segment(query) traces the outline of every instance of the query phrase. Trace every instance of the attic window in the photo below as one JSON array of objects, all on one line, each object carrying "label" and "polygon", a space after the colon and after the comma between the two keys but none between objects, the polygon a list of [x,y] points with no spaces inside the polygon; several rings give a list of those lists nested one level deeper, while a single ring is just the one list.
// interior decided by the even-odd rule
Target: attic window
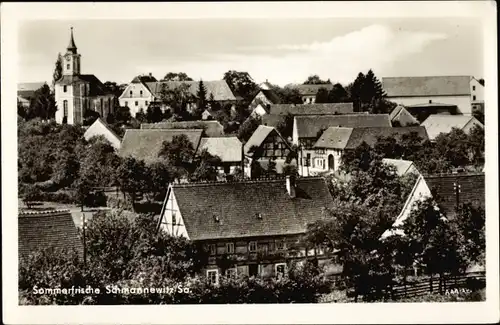
[{"label": "attic window", "polygon": [[220,222],[220,220],[218,216],[217,215],[213,215],[214,221],[216,222]]},{"label": "attic window", "polygon": [[476,87],[474,86],[472,86],[472,90],[475,91],[476,89]]},{"label": "attic window", "polygon": [[131,97],[133,93],[132,90],[129,92],[130,94]]},{"label": "attic window", "polygon": [[143,93],[143,92],[144,91],[140,90],[140,94],[142,97]]}]

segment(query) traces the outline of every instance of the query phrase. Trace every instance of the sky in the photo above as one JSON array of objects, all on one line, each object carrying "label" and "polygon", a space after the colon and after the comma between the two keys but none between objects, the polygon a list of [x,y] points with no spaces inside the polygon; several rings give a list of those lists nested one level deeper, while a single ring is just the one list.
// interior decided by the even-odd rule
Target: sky
[{"label": "sky", "polygon": [[357,74],[372,69],[379,78],[391,76],[460,75],[471,75],[479,78],[483,77],[482,24],[477,18],[454,18],[318,18],[242,19],[110,20],[44,20],[23,22],[18,29],[18,55],[19,82],[51,81],[57,54],[66,52],[70,36],[70,26],[74,28],[75,42],[81,55],[82,73],[94,74],[103,82],[129,83],[137,74],[152,73],[158,80],[169,72],[184,72],[196,80],[219,80],[227,70],[247,71],[257,83],[268,81],[282,86],[291,83],[302,83],[310,75],[316,74],[325,79],[346,84],[354,80]]}]

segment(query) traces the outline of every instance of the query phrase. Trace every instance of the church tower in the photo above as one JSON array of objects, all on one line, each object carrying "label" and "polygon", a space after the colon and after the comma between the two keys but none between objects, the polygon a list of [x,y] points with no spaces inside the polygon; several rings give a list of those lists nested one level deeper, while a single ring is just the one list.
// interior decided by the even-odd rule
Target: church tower
[{"label": "church tower", "polygon": [[69,44],[67,48],[67,52],[64,56],[63,63],[63,75],[73,76],[80,75],[80,67],[81,55],[77,53],[77,48],[75,44],[73,33],[73,29],[71,26],[71,36]]}]

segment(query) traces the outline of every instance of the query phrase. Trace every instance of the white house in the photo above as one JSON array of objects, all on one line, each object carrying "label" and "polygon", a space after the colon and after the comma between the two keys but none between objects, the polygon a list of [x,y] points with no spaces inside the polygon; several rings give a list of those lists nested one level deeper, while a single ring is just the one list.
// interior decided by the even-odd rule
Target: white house
[{"label": "white house", "polygon": [[396,172],[398,176],[404,176],[409,174],[413,174],[420,175],[420,173],[413,162],[408,160],[398,159],[382,158],[382,162],[388,165],[393,166],[396,168]]},{"label": "white house", "polygon": [[119,150],[121,145],[121,138],[115,134],[107,124],[99,117],[90,127],[88,127],[84,134],[84,138],[88,141],[91,138],[95,136],[102,136],[107,139],[116,150]]},{"label": "white house", "polygon": [[131,82],[125,89],[118,99],[121,107],[130,107],[130,112],[133,117],[141,110],[145,113],[150,103],[154,102],[154,96],[149,88],[146,83],[158,81],[150,74],[148,75],[144,75],[136,76]]},{"label": "white house", "polygon": [[427,76],[425,77],[388,77],[382,78],[383,87],[387,95],[387,99],[401,105],[411,107],[413,106],[422,108],[427,106],[434,107],[439,107],[456,106],[458,114],[472,114],[472,103],[475,101],[484,100],[484,87],[476,78],[469,76]]},{"label": "white house", "polygon": [[457,128],[465,132],[465,133],[469,133],[471,129],[477,126],[484,128],[484,125],[480,122],[474,117],[470,115],[441,115],[437,114],[435,115],[431,115],[420,125],[426,128],[430,140],[434,140],[440,133],[449,133],[453,128]]}]

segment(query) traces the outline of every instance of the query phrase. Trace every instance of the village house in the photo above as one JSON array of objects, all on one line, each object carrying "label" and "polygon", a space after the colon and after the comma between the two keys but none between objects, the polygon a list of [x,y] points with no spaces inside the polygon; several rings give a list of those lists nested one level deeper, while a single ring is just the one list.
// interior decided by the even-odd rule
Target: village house
[{"label": "village house", "polygon": [[50,248],[58,250],[68,249],[73,250],[80,256],[83,256],[83,246],[82,241],[79,235],[71,214],[69,210],[50,210],[48,211],[24,212],[20,212],[18,216],[18,249],[20,258],[25,258],[41,250]]},{"label": "village house", "polygon": [[418,125],[420,124],[418,120],[408,112],[408,111],[404,106],[400,105],[399,105],[393,109],[389,115],[391,123],[393,127],[405,126]]},{"label": "village house", "polygon": [[[289,156],[290,156],[292,149],[286,140],[275,128],[262,125],[259,125],[247,142],[245,143],[244,148],[245,161],[244,168],[245,175],[250,178],[259,176],[252,175],[252,165],[258,163],[264,170],[268,170],[269,163],[272,159],[276,164],[276,173],[281,174]],[[293,158],[290,163],[290,164],[294,164]]]},{"label": "village house", "polygon": [[234,277],[239,276],[253,276],[272,277],[286,274],[290,261],[302,261],[307,258],[316,259],[320,265],[330,265],[331,269],[336,269],[330,264],[331,257],[320,247],[307,247],[299,241],[302,235],[306,232],[308,224],[321,219],[325,216],[325,210],[332,207],[332,199],[324,178],[295,178],[286,177],[286,179],[274,179],[234,182],[175,184],[170,185],[162,208],[158,225],[158,231],[163,231],[174,236],[183,237],[198,244],[209,254],[208,264],[203,272],[212,283],[218,283],[220,276]]},{"label": "village house", "polygon": [[485,126],[474,117],[470,115],[431,115],[420,125],[426,128],[430,140],[434,140],[439,134],[444,133],[449,133],[454,127],[463,131],[467,134],[476,126],[483,128]]},{"label": "village house", "polygon": [[325,130],[311,149],[303,149],[299,150],[299,161],[305,160],[303,165],[299,169],[299,173],[304,176],[315,175],[326,172],[337,171],[340,167],[343,154],[347,151],[355,149],[364,142],[371,146],[375,145],[377,139],[383,137],[400,138],[404,135],[408,135],[414,133],[424,140],[428,139],[427,134],[424,127],[419,126],[413,127],[357,127],[353,128],[343,127],[337,127],[333,126]]},{"label": "village house", "polygon": [[130,112],[133,117],[141,110],[145,113],[150,103],[154,102],[154,97],[150,90],[146,87],[147,83],[157,82],[156,78],[153,77],[151,73],[148,75],[140,75],[135,77],[124,90],[118,99],[119,103],[121,107],[130,107]]},{"label": "village house", "polygon": [[189,121],[169,122],[147,123],[142,123],[140,127],[143,129],[200,129],[204,130],[204,137],[219,137],[224,136],[224,130],[223,126],[220,122],[216,121],[206,121],[200,120],[198,121]]},{"label": "village house", "polygon": [[132,157],[138,159],[143,160],[147,163],[151,163],[161,160],[158,156],[163,146],[163,141],[172,141],[175,136],[185,135],[191,143],[195,152],[197,151],[202,137],[203,130],[199,129],[126,129],[121,145],[119,153],[120,157]]},{"label": "village house", "polygon": [[213,120],[214,118],[211,111],[212,110],[206,109],[202,112],[202,117],[201,115],[202,120]]},{"label": "village house", "polygon": [[225,176],[236,173],[238,169],[243,171],[243,146],[240,140],[236,137],[208,137],[206,138],[202,138],[200,144],[198,152],[200,152],[205,149],[213,156],[217,156],[221,159],[222,165],[218,167],[219,174]]},{"label": "village house", "polygon": [[[382,78],[383,87],[387,95],[388,100],[407,107],[413,115],[417,116],[420,111],[429,111],[430,114],[459,114],[470,115],[472,112],[472,103],[478,101],[484,100],[484,87],[476,78],[469,76],[427,76],[425,77],[388,77]],[[418,118],[421,122],[426,117]]]},{"label": "village house", "polygon": [[397,159],[383,158],[382,161],[384,163],[391,166],[394,166],[396,170],[396,174],[401,177],[410,174],[420,175],[420,173],[415,165],[412,161],[401,159]]},{"label": "village house", "polygon": [[455,218],[457,208],[464,203],[468,203],[485,208],[485,174],[484,173],[458,173],[431,175],[420,175],[406,201],[400,213],[395,220],[393,225],[393,229],[389,229],[381,236],[384,238],[396,234],[403,235],[402,231],[395,229],[402,225],[416,207],[416,203],[432,197],[436,202],[437,206],[445,218],[451,220]]},{"label": "village house", "polygon": [[[144,83],[140,77],[137,82],[129,84],[122,94],[119,98],[120,106],[129,108],[133,117],[140,111],[142,106],[144,112],[151,103],[159,104],[163,110],[168,109],[160,101],[162,88],[173,89],[183,84],[189,85],[189,91],[192,96],[196,96],[199,89],[199,81],[145,81]],[[206,91],[208,100],[213,96],[214,101],[221,105],[231,104],[235,104],[238,99],[232,92],[225,80],[217,80],[213,81],[203,81]],[[192,109],[196,103],[190,102],[187,109]]]},{"label": "village house", "polygon": [[115,97],[94,74],[81,74],[81,55],[78,54],[73,35],[73,29],[71,29],[71,36],[67,51],[63,58],[63,67],[62,76],[55,84],[55,99],[57,107],[55,118],[57,123],[68,124],[82,124],[86,111],[94,111],[98,113],[100,117],[106,119],[109,113],[112,113],[115,105]]},{"label": "village house", "polygon": [[92,125],[88,127],[84,134],[84,138],[88,141],[91,138],[95,136],[102,136],[109,141],[112,146],[118,151],[121,145],[121,139],[101,118],[98,118]]},{"label": "village house", "polygon": [[267,109],[268,105],[279,104],[282,102],[281,99],[275,91],[271,89],[270,85],[266,83],[260,85],[260,89],[249,105],[249,107],[252,116],[262,116],[269,113]]},{"label": "village house", "polygon": [[329,83],[327,84],[306,84],[289,86],[292,88],[297,89],[301,97],[304,104],[314,104],[316,99],[316,96],[319,90],[323,88],[329,91],[333,89],[333,84]]},{"label": "village house", "polygon": [[28,83],[19,83],[17,86],[17,102],[21,104],[24,108],[29,108],[32,99],[36,91],[48,83],[44,82],[30,82]]},{"label": "village house", "polygon": [[[391,125],[388,114],[347,114],[345,115],[321,115],[295,116],[294,120],[292,140],[292,144],[298,147],[298,166],[299,174],[304,175],[308,175],[308,171],[310,167],[312,155],[325,155],[327,160],[321,170],[336,170],[340,157],[340,153],[331,154],[326,155],[326,152],[323,148],[319,148],[315,149],[314,147],[318,140],[325,130],[331,127],[355,128],[360,127],[391,127]],[[349,130],[346,130],[347,134],[343,138],[349,135]]]}]

